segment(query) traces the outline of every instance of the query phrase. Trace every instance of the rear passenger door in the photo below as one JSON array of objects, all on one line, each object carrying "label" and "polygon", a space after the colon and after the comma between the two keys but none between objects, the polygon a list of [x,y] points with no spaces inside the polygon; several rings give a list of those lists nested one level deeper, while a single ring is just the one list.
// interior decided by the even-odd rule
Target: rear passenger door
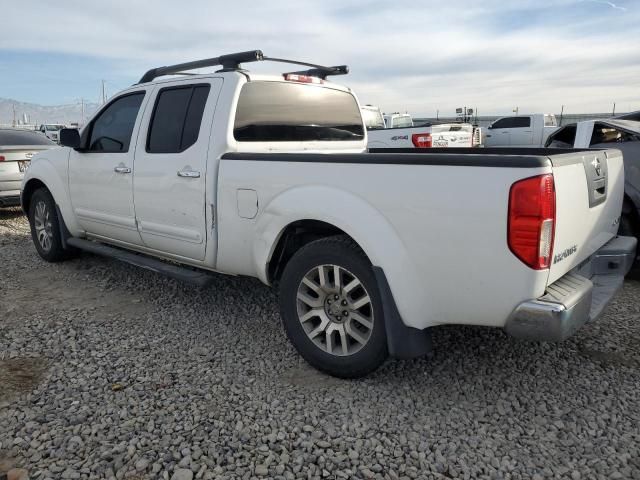
[{"label": "rear passenger door", "polygon": [[196,261],[203,261],[207,242],[206,209],[207,197],[215,197],[215,175],[210,185],[206,182],[207,158],[213,117],[222,79],[202,79],[196,83],[183,81],[173,83],[157,88],[152,98],[153,108],[147,109],[135,158],[134,199],[138,229],[145,246],[160,252]]},{"label": "rear passenger door", "polygon": [[510,146],[514,147],[530,147],[533,143],[533,132],[531,120],[532,117],[526,116],[511,117],[512,124],[509,130]]}]

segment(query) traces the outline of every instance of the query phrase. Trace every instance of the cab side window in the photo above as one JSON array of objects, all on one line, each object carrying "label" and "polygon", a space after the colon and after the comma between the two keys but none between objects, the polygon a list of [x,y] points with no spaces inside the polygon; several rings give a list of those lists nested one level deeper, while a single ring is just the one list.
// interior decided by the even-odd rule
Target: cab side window
[{"label": "cab side window", "polygon": [[145,94],[144,92],[138,92],[120,97],[107,106],[92,123],[88,145],[88,150],[93,152],[112,153],[124,153],[129,150],[132,134],[136,119],[143,99]]},{"label": "cab side window", "polygon": [[194,85],[175,87],[169,87],[161,90],[158,94],[150,124],[146,149],[148,153],[181,153],[196,143],[198,138],[205,106],[211,86],[207,85]]}]

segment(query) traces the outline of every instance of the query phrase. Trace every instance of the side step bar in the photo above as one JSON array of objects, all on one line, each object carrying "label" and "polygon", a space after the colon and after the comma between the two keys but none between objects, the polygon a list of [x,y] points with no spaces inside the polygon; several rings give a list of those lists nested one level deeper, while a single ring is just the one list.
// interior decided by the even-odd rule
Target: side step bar
[{"label": "side step bar", "polygon": [[130,252],[103,244],[79,238],[71,237],[65,241],[68,245],[102,256],[114,258],[121,261],[158,273],[165,275],[183,282],[202,287],[206,286],[211,280],[211,274],[175,265],[144,255]]}]

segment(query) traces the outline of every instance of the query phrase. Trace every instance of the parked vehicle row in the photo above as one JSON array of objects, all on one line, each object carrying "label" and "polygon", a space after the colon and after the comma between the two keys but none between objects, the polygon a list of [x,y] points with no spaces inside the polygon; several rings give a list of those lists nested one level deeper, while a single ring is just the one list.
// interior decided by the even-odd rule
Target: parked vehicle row
[{"label": "parked vehicle row", "polygon": [[398,113],[386,114],[381,113],[379,109],[370,105],[366,105],[361,108],[363,119],[368,131],[368,148],[373,149],[406,148],[431,148],[468,147],[475,146],[474,139],[474,127],[466,123],[446,123],[432,122],[415,125],[411,115]]},{"label": "parked vehicle row", "polygon": [[[616,237],[623,194],[623,160],[618,150],[572,150],[565,153],[550,149],[400,149],[382,153],[367,153],[367,132],[355,93],[326,79],[345,72],[347,67],[315,67],[310,70],[267,76],[240,70],[240,63],[266,59],[259,50],[149,70],[137,84],[120,93],[100,109],[83,130],[61,130],[62,147],[36,154],[22,184],[22,207],[28,214],[34,244],[42,259],[59,262],[81,249],[116,258],[201,285],[215,272],[256,277],[267,285],[277,285],[282,318],[288,338],[309,364],[338,377],[358,377],[375,370],[389,354],[399,357],[419,356],[429,350],[430,327],[445,324],[468,324],[498,327],[517,337],[536,340],[562,340],[599,314],[620,286],[636,248],[634,238]],[[224,67],[216,73],[173,78],[165,76],[215,64]]]}]

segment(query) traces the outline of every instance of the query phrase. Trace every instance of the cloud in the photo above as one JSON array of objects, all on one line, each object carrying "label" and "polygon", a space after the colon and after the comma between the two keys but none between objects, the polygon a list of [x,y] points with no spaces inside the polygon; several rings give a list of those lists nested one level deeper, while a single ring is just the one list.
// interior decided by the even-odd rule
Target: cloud
[{"label": "cloud", "polygon": [[[75,61],[62,61],[51,80],[52,71],[42,72],[50,99],[79,97],[76,77],[93,78],[90,92],[96,97],[98,80],[103,78],[117,85],[135,82],[149,67],[259,48],[269,55],[329,64],[350,64],[352,75],[334,79],[353,87],[363,102],[381,105],[384,110],[408,110],[417,114],[451,114],[457,106],[471,105],[488,114],[508,112],[517,105],[521,111],[558,111],[563,103],[570,112],[608,110],[615,100],[621,108],[640,108],[637,87],[640,76],[640,53],[633,43],[640,13],[617,3],[603,10],[603,2],[595,0],[523,0],[511,3],[497,0],[448,2],[434,1],[326,0],[319,2],[285,0],[224,2],[211,0],[135,2],[120,0],[105,2],[35,0],[30,2],[10,2],[3,6],[3,34],[0,38],[0,65],[6,52],[21,52],[24,64],[31,62],[29,83],[38,84],[36,56],[46,54]],[[279,65],[251,65],[251,70],[278,73]],[[6,77],[0,80],[2,95],[17,89]],[[79,72],[82,62],[77,59],[87,59],[87,72]],[[15,83],[24,83],[17,68]]]},{"label": "cloud", "polygon": [[603,0],[583,0],[610,6],[611,8],[623,11],[627,11],[627,8],[623,7],[611,2]]}]

